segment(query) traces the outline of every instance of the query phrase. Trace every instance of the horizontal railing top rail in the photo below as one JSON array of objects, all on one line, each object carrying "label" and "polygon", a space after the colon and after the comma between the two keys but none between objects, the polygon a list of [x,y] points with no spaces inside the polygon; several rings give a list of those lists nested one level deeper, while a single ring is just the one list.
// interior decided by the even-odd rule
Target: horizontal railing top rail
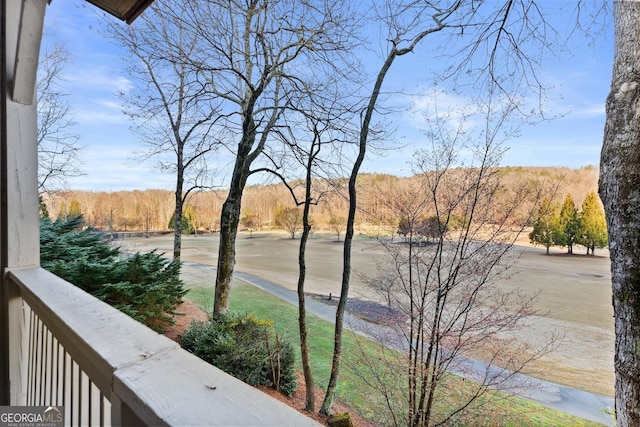
[{"label": "horizontal railing top rail", "polygon": [[138,419],[147,425],[208,425],[318,425],[317,423],[275,399],[232,377],[181,348],[177,343],[157,333],[110,306],[42,268],[11,269],[8,273],[11,283],[19,288],[21,296],[81,368],[110,402],[119,402]]}]

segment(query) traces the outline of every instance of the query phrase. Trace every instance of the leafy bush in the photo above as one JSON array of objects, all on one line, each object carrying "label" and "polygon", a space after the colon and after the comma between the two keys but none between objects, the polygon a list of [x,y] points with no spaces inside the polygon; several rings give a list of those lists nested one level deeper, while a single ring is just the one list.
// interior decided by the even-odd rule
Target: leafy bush
[{"label": "leafy bush", "polygon": [[297,384],[294,368],[294,351],[292,345],[274,332],[271,322],[257,319],[252,315],[230,314],[222,316],[218,316],[205,322],[193,322],[182,337],[182,347],[229,374],[253,386],[259,385],[270,386],[289,396],[295,391]]},{"label": "leafy bush", "polygon": [[99,298],[159,332],[163,332],[173,321],[171,315],[186,292],[179,277],[180,264],[166,260],[158,253],[136,254],[128,258],[121,257],[119,249],[111,248],[101,234],[90,228],[82,229],[82,217],[73,217],[66,221],[57,220],[53,222],[46,218],[41,220],[41,265],[46,269]]}]

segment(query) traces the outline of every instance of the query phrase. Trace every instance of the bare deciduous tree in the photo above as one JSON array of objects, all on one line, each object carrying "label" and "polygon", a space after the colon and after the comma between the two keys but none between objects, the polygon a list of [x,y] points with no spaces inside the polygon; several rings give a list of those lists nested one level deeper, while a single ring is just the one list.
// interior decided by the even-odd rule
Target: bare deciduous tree
[{"label": "bare deciduous tree", "polygon": [[358,145],[359,151],[351,172],[349,182],[349,210],[345,235],[341,292],[336,314],[333,363],[329,382],[320,413],[330,414],[338,380],[342,348],[342,331],[351,273],[351,248],[357,204],[356,179],[366,154],[370,127],[384,81],[395,60],[412,52],[427,37],[431,38],[442,33],[442,50],[448,52],[449,66],[442,77],[458,79],[462,82],[471,77],[477,95],[497,87],[507,98],[506,102],[517,105],[520,96],[530,88],[540,91],[542,87],[537,80],[536,71],[538,57],[527,51],[535,48],[538,55],[551,45],[546,38],[548,26],[536,2],[532,0],[510,0],[479,3],[472,0],[455,0],[436,3],[409,0],[386,2],[378,7],[378,18],[387,32],[388,48],[376,76],[362,116]]},{"label": "bare deciduous tree", "polygon": [[265,0],[232,1],[214,0],[203,2],[193,0],[185,2],[186,13],[176,17],[189,25],[190,31],[198,34],[202,42],[190,58],[191,65],[198,70],[202,80],[208,82],[208,92],[224,102],[222,124],[228,133],[228,147],[234,154],[228,194],[222,208],[220,223],[220,238],[213,314],[225,314],[228,308],[230,286],[235,263],[235,245],[241,211],[242,196],[249,176],[257,170],[258,159],[264,159],[268,164],[269,156],[263,155],[270,142],[270,136],[287,105],[287,93],[305,87],[307,80],[314,78],[312,68],[308,68],[309,58],[322,58],[344,49],[342,35],[350,26],[351,17],[343,1],[321,3],[287,0],[273,2]]},{"label": "bare deciduous tree", "polygon": [[[185,11],[177,3],[158,0],[133,26],[110,25],[110,33],[118,43],[128,49],[134,59],[126,65],[134,87],[120,94],[127,106],[125,112],[134,122],[133,129],[145,147],[142,157],[146,160],[153,159],[160,170],[174,172],[176,177],[174,223],[182,225],[184,208],[187,198],[193,191],[212,188],[208,157],[216,151],[220,145],[218,137],[213,135],[212,129],[219,116],[217,101],[211,97],[206,83],[199,82],[197,74],[190,66],[189,58],[199,46],[199,33],[186,30],[183,20],[176,18]],[[182,227],[176,226],[174,230],[173,260],[180,261]],[[171,7],[172,14],[164,13]]]},{"label": "bare deciduous tree", "polygon": [[[439,232],[431,232],[431,239],[427,241],[411,226],[405,240],[378,239],[388,255],[371,282],[396,315],[391,317],[387,326],[393,332],[381,343],[401,351],[382,351],[377,355],[384,362],[373,364],[362,363],[362,367],[375,366],[376,372],[368,372],[369,383],[382,397],[390,424],[414,426],[439,425],[456,420],[470,423],[465,413],[486,402],[486,397],[496,388],[513,387],[513,377],[529,363],[549,351],[555,343],[554,337],[539,348],[532,349],[514,339],[526,318],[534,313],[533,298],[518,291],[504,291],[494,284],[496,279],[507,276],[516,257],[511,250],[515,240],[530,222],[521,222],[520,207],[539,199],[540,187],[526,183],[508,198],[497,168],[503,152],[502,141],[512,135],[500,131],[504,117],[500,112],[488,111],[487,125],[481,133],[483,140],[475,141],[459,129],[453,132],[440,128],[427,132],[427,147],[416,154],[417,184],[398,197],[391,196],[387,199],[396,209],[397,215],[411,222],[420,222],[423,217],[438,218],[432,224]],[[453,373],[464,375],[473,380],[457,384],[455,393],[445,387],[457,376]],[[479,358],[484,362],[479,369],[471,369],[470,358]]]},{"label": "bare deciduous tree", "polygon": [[288,207],[282,206],[278,208],[274,214],[274,220],[276,225],[282,229],[288,232],[291,237],[291,239],[295,239],[295,234],[299,231],[302,226],[302,219],[303,215],[297,207]]},{"label": "bare deciduous tree", "polygon": [[298,253],[298,262],[299,270],[297,287],[298,303],[298,323],[300,339],[301,359],[305,381],[305,409],[315,412],[315,380],[313,376],[310,360],[310,351],[308,343],[308,330],[306,314],[306,297],[305,292],[306,270],[306,246],[312,227],[310,216],[310,211],[312,204],[317,204],[317,199],[314,200],[313,187],[313,180],[314,166],[323,146],[321,126],[319,122],[310,117],[309,121],[313,131],[310,146],[307,151],[298,144],[292,146],[297,152],[296,158],[305,166],[304,193],[302,203],[298,202],[294,190],[290,188],[293,197],[297,205],[302,204],[303,208],[302,219],[302,231]]},{"label": "bare deciduous tree", "polygon": [[62,92],[60,86],[64,69],[69,60],[69,54],[65,47],[55,39],[48,49],[43,50],[42,56],[39,61],[37,88],[37,96],[38,100],[37,111],[38,181],[38,189],[40,193],[49,193],[59,189],[65,182],[66,178],[79,176],[82,174],[79,167],[79,152],[83,148],[79,143],[79,136],[72,131],[74,123],[71,116],[71,108],[66,93]]},{"label": "bare deciduous tree", "polygon": [[330,212],[330,216],[328,224],[330,228],[336,235],[337,240],[340,241],[340,236],[344,231],[346,227],[346,217],[336,215],[332,212]]},{"label": "bare deciduous tree", "polygon": [[[326,156],[330,159],[340,147],[347,144],[348,124],[353,114],[350,109],[337,102],[340,98],[339,91],[334,87],[333,91],[328,88],[334,85],[328,84],[322,92],[326,95],[318,98],[327,105],[311,105],[307,102],[305,109],[298,105],[289,111],[299,113],[289,115],[301,117],[295,122],[289,117],[288,124],[289,133],[278,132],[289,148],[296,164],[303,166],[305,175],[303,180],[304,192],[300,199],[296,194],[295,188],[290,185],[281,177],[291,194],[297,206],[302,205],[302,231],[298,254],[299,275],[297,285],[301,358],[305,380],[306,392],[305,408],[310,411],[315,411],[315,382],[311,368],[307,335],[305,282],[306,276],[306,248],[313,224],[310,215],[310,209],[321,201],[327,192],[320,187],[323,172],[334,169],[330,160],[321,158],[321,151],[330,153]],[[302,99],[313,99],[312,94],[303,94]]]}]

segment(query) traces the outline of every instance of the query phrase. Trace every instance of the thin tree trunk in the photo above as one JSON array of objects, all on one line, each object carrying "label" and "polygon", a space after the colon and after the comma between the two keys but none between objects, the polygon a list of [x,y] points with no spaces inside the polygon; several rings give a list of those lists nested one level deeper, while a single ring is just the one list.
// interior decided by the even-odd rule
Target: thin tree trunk
[{"label": "thin tree trunk", "polygon": [[182,166],[181,149],[179,149],[178,167],[175,194],[174,229],[174,235],[173,258],[174,262],[180,262],[181,256],[181,245],[182,225],[183,203],[182,193],[184,177],[184,167]]},{"label": "thin tree trunk", "polygon": [[300,241],[298,262],[299,260],[299,273],[297,291],[298,295],[299,315],[299,324],[301,359],[306,390],[305,409],[311,411],[315,411],[315,388],[313,375],[309,358],[309,351],[307,339],[307,334],[305,289],[306,263],[305,261],[307,241],[311,230],[311,225],[309,219],[309,213],[311,201],[311,187],[312,181],[311,170],[315,156],[312,147],[307,164],[306,177],[306,183],[303,216],[303,229]]},{"label": "thin tree trunk", "polygon": [[[415,46],[428,34],[439,31],[443,28],[442,22],[438,21],[436,26],[418,34],[410,41],[407,47],[398,49],[397,44],[400,40],[394,40],[393,45],[379,71],[372,91],[367,106],[360,128],[359,147],[359,152],[351,172],[348,188],[349,198],[349,210],[345,235],[343,258],[343,271],[340,297],[336,313],[334,344],[334,353],[330,378],[320,413],[329,415],[337,386],[342,350],[342,334],[344,313],[349,291],[351,264],[351,249],[354,232],[355,215],[357,206],[356,193],[356,181],[360,167],[365,157],[370,126],[379,94],[386,75],[394,61],[397,57],[412,52]],[[459,6],[454,6],[451,11],[455,10]]]},{"label": "thin tree trunk", "polygon": [[174,232],[173,255],[173,260],[180,263],[181,253],[181,234],[182,232],[181,228],[182,214],[182,206],[180,201],[181,197],[176,194],[176,208],[174,214]]},{"label": "thin tree trunk", "polygon": [[640,3],[633,1],[616,1],[614,5],[615,37],[615,53],[611,91],[607,99],[604,141],[601,155],[599,192],[604,204],[608,229],[611,264],[614,316],[616,337],[614,359],[616,383],[615,409],[618,426],[640,426],[640,250],[640,141],[640,72],[637,68],[640,63]]},{"label": "thin tree trunk", "polygon": [[321,414],[330,415],[332,404],[336,391],[342,353],[342,338],[344,314],[349,291],[351,266],[351,252],[357,203],[356,181],[360,167],[365,158],[369,128],[375,107],[385,76],[399,52],[394,48],[387,57],[377,77],[360,130],[359,152],[351,172],[348,186],[349,198],[349,208],[345,235],[343,257],[343,270],[341,286],[341,292],[336,313],[334,337],[334,350],[330,377],[325,396],[320,410]]}]

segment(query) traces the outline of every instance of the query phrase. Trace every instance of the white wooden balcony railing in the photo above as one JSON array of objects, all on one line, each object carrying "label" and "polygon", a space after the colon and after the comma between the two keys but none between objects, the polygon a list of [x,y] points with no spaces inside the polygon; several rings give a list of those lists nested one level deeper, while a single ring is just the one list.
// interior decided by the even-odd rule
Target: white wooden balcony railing
[{"label": "white wooden balcony railing", "polygon": [[217,425],[292,426],[319,425],[312,420],[265,394],[237,380],[180,348],[178,344],[150,329],[42,268],[20,268],[8,270],[11,405],[64,405],[66,425],[140,425],[213,426]]}]

